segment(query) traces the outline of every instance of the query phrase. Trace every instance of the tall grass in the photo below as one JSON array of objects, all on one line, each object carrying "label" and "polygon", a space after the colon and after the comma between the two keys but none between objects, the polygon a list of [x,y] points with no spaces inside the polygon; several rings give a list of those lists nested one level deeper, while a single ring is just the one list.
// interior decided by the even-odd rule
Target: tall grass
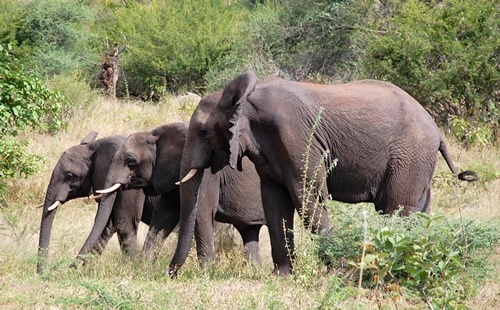
[{"label": "tall grass", "polygon": [[[300,223],[295,224],[297,257],[295,275],[288,278],[279,278],[271,275],[272,266],[269,241],[265,228],[261,233],[262,266],[251,266],[243,259],[241,240],[218,242],[218,260],[212,265],[200,268],[192,252],[178,279],[170,280],[164,273],[174,250],[176,239],[175,233],[166,241],[155,264],[146,263],[141,258],[127,259],[122,257],[115,236],[101,257],[96,257],[78,269],[68,268],[90,231],[96,211],[95,203],[85,199],[68,202],[58,209],[51,239],[48,273],[42,277],[36,274],[36,258],[41,210],[33,207],[42,202],[51,171],[62,152],[68,147],[78,143],[91,130],[99,131],[99,137],[151,129],[163,123],[189,119],[192,104],[179,102],[173,98],[167,98],[157,104],[129,101],[107,101],[99,97],[79,110],[69,121],[67,129],[54,135],[26,133],[21,137],[29,143],[29,151],[44,158],[37,174],[25,179],[8,180],[4,192],[0,198],[0,309],[94,308],[141,309],[162,309],[169,308],[252,309],[357,308],[357,269],[348,263],[362,256],[356,228],[363,223],[360,211],[367,210],[370,228],[377,219],[372,205],[366,204],[353,206],[334,202],[328,202],[335,228],[335,265],[329,270],[318,260],[315,251],[317,242]],[[464,218],[474,221],[469,251],[476,244],[483,242],[485,256],[474,258],[471,254],[468,260],[477,259],[485,263],[470,272],[478,273],[465,304],[473,308],[495,309],[496,296],[500,290],[499,279],[500,252],[490,254],[492,245],[488,245],[488,229],[500,215],[500,151],[495,148],[471,148],[464,150],[452,140],[448,145],[453,156],[464,168],[477,170],[483,180],[476,184],[460,184],[458,189]],[[443,160],[439,158],[437,171],[432,184],[433,194],[432,215],[443,214],[455,221],[459,216],[457,194],[451,174]],[[426,308],[426,302],[404,291],[395,302],[379,288],[363,284],[364,290],[359,303],[363,308]],[[144,239],[147,226],[140,224],[140,244]]]}]

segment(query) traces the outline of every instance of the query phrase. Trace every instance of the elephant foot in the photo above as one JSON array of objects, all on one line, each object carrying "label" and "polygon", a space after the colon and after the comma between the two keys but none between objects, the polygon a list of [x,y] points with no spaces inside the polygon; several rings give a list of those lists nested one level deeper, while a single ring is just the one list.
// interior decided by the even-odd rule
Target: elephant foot
[{"label": "elephant foot", "polygon": [[173,266],[169,266],[169,267],[166,273],[168,277],[171,277],[169,278],[173,279],[177,278],[178,274],[179,267]]},{"label": "elephant foot", "polygon": [[272,272],[273,275],[284,277],[287,277],[293,274],[293,271],[291,267],[287,266],[275,266],[274,270]]},{"label": "elephant foot", "polygon": [[84,258],[80,256],[77,256],[74,261],[70,264],[70,268],[77,269],[78,269],[79,266],[85,265],[86,262]]}]

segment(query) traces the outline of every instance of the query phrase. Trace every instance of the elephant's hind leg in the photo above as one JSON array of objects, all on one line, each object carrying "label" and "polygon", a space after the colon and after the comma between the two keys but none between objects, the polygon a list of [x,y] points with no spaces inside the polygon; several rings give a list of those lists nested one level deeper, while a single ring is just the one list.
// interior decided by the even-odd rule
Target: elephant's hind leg
[{"label": "elephant's hind leg", "polygon": [[163,194],[159,205],[153,212],[149,229],[143,248],[143,252],[146,257],[152,261],[156,261],[162,245],[178,223],[180,216],[180,211],[178,194]]},{"label": "elephant's hind leg", "polygon": [[244,246],[246,258],[251,262],[260,266],[261,262],[259,250],[259,233],[262,225],[254,225],[243,227],[234,225],[240,234],[242,238]]},{"label": "elephant's hind leg", "polygon": [[430,204],[430,179],[429,175],[432,175],[434,164],[430,167],[423,162],[413,162],[410,166],[405,169],[398,169],[394,168],[388,175],[384,184],[379,190],[375,203],[376,209],[386,214],[392,214],[401,208],[400,215],[405,216],[415,212],[429,212]]},{"label": "elephant's hind leg", "polygon": [[430,187],[428,187],[418,202],[416,207],[415,209],[416,212],[420,212],[428,214],[430,213],[431,193]]}]

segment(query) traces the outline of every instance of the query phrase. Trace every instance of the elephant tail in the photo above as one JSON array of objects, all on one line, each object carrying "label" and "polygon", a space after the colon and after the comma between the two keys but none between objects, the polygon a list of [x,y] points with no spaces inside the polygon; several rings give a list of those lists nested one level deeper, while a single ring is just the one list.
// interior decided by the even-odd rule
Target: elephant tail
[{"label": "elephant tail", "polygon": [[460,173],[457,173],[457,169],[449,153],[446,145],[443,139],[441,139],[439,150],[446,162],[449,168],[456,177],[460,180],[461,180],[469,182],[480,180],[477,174],[473,171],[468,170]]}]

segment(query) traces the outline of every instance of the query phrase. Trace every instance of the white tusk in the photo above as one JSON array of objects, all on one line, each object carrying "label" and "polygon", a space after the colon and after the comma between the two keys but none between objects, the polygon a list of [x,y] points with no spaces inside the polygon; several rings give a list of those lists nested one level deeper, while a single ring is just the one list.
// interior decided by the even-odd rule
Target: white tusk
[{"label": "white tusk", "polygon": [[47,210],[50,211],[54,210],[55,209],[62,204],[61,203],[60,201],[59,201],[54,202],[51,206],[49,206]]},{"label": "white tusk", "polygon": [[110,193],[115,191],[121,187],[121,184],[119,183],[117,183],[112,186],[106,189],[98,190],[95,191],[96,193],[101,194],[105,194]]},{"label": "white tusk", "polygon": [[187,182],[197,174],[198,170],[196,169],[191,169],[187,175],[179,182],[181,183],[185,183]]},{"label": "white tusk", "polygon": [[179,186],[181,182],[180,181],[176,181],[178,182],[175,182],[175,185]]}]

